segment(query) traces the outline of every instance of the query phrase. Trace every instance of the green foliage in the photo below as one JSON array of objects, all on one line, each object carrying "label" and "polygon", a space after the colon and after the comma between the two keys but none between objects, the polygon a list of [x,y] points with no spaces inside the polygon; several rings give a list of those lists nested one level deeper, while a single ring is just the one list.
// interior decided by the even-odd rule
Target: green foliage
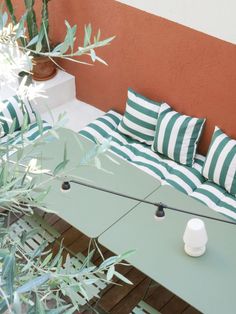
[{"label": "green foliage", "polygon": [[55,168],[53,172],[54,177],[55,176],[59,174],[62,170],[64,170],[69,161],[69,159],[67,157],[67,147],[65,143],[64,150],[63,158],[62,162],[59,163]]},{"label": "green foliage", "polygon": [[30,39],[34,38],[38,33],[38,29],[36,19],[36,14],[33,7],[34,7],[35,1],[36,0],[24,0],[25,5],[27,12],[27,28],[29,36]]},{"label": "green foliage", "polygon": [[14,10],[11,0],[5,0],[5,3],[10,15],[14,25],[17,24],[17,19],[14,13]]},{"label": "green foliage", "polygon": [[[65,309],[67,314],[80,309],[81,301],[81,295],[88,300],[89,286],[96,283],[100,280],[107,282],[111,282],[114,276],[126,283],[131,284],[129,280],[115,270],[115,268],[122,260],[124,255],[111,257],[103,262],[98,266],[92,265],[92,259],[94,251],[90,252],[82,264],[76,263],[76,258],[71,256],[61,244],[57,253],[53,253],[50,249],[45,252],[45,246],[41,245],[31,252],[25,249],[27,246],[26,242],[30,243],[38,231],[33,229],[29,232],[23,231],[20,237],[13,238],[8,226],[3,228],[5,232],[0,233],[1,244],[0,255],[0,260],[2,267],[0,271],[1,284],[0,289],[0,313],[4,313],[8,309],[13,308],[15,313],[64,313]],[[21,311],[24,306],[24,312]]]},{"label": "green foliage", "polygon": [[[0,280],[0,314],[10,313],[19,314],[25,313],[30,314],[40,313],[57,314],[65,313],[72,314],[80,308],[81,296],[88,300],[89,285],[95,284],[100,280],[110,283],[114,277],[130,284],[128,280],[116,271],[116,267],[127,255],[114,256],[104,261],[102,254],[103,262],[98,267],[92,264],[93,251],[88,250],[88,255],[82,263],[78,263],[76,258],[69,254],[60,242],[56,253],[49,248],[47,240],[42,240],[39,245],[32,245],[32,250],[28,250],[41,231],[39,222],[37,227],[30,230],[18,229],[13,230],[9,220],[13,217],[21,220],[23,215],[31,217],[34,213],[35,208],[47,211],[43,200],[49,191],[41,181],[42,174],[50,172],[49,182],[54,175],[62,180],[65,176],[69,160],[66,143],[65,144],[62,159],[53,171],[49,169],[42,169],[40,156],[32,154],[34,148],[60,138],[56,130],[61,127],[64,119],[63,114],[59,121],[47,133],[43,135],[43,125],[40,115],[36,113],[36,121],[40,136],[33,144],[28,140],[26,134],[29,129],[28,115],[24,115],[23,123],[16,142],[14,130],[15,126],[15,121],[1,144],[0,151]],[[71,26],[66,22],[66,35],[64,41],[51,51],[45,52],[45,45],[49,49],[48,30],[48,13],[47,8],[48,0],[42,0],[43,4],[42,10],[43,22],[38,31],[34,9],[34,0],[25,0],[26,12],[17,22],[11,0],[5,0],[12,22],[8,24],[8,13],[0,11],[0,66],[5,70],[0,73],[0,82],[10,78],[24,69],[20,68],[22,55],[31,64],[30,54],[38,54],[81,62],[76,59],[84,54],[90,56],[93,61],[105,62],[96,55],[95,49],[109,44],[113,37],[100,41],[101,34],[100,29],[92,41],[92,28],[90,24],[86,26],[83,47],[75,48],[77,25]],[[77,167],[88,166],[95,167],[105,171],[102,167],[99,157],[110,148],[110,138],[101,145],[97,144],[91,151],[85,153]],[[26,77],[21,82],[17,94],[22,102],[22,109],[25,113],[23,97],[29,95],[25,93]],[[28,28],[30,38],[28,42],[25,37],[25,28],[26,24]],[[77,145],[84,151],[83,146],[76,136]],[[94,242],[96,249],[101,253],[98,245]],[[14,152],[14,159],[10,158]],[[30,150],[28,144],[32,144]]]},{"label": "green foliage", "polygon": [[[49,34],[49,23],[48,8],[48,4],[49,0],[42,0],[42,10],[41,14],[42,18],[42,22],[40,28],[40,32],[42,33]],[[42,43],[42,49],[44,51],[50,50],[50,44],[49,46],[48,36],[43,36]],[[37,49],[40,51],[41,49]]]},{"label": "green foliage", "polygon": [[[90,57],[93,62],[98,61],[106,65],[108,64],[96,54],[95,49],[108,45],[116,37],[112,37],[102,40],[101,39],[101,31],[98,30],[97,34],[93,35],[92,27],[91,24],[85,25],[84,30],[84,36],[83,45],[75,48],[75,44],[77,41],[77,25],[72,26],[65,19],[66,33],[63,41],[52,49],[49,40],[49,15],[48,4],[49,0],[41,0],[42,5],[41,14],[41,22],[38,26],[34,8],[35,0],[24,0],[26,12],[25,13],[18,23],[11,0],[5,0],[5,3],[11,18],[12,22],[17,30],[18,34],[21,34],[22,49],[29,52],[33,55],[47,56],[51,58],[61,58],[81,63],[88,64],[79,60],[82,55],[86,55]],[[26,40],[24,28],[27,25],[28,35],[28,40]],[[7,14],[4,12],[4,20],[8,20]],[[0,30],[1,28],[1,19],[0,21]],[[3,17],[3,14],[0,14]],[[1,44],[1,37],[0,42]]]},{"label": "green foliage", "polygon": [[[87,300],[89,299],[89,287],[100,280],[110,283],[115,277],[127,284],[132,283],[117,271],[116,267],[127,255],[112,256],[97,266],[92,264],[94,251],[89,252],[83,263],[78,264],[75,257],[69,254],[60,242],[58,252],[54,252],[48,247],[48,243],[45,239],[35,248],[30,251],[26,249],[39,233],[39,227],[28,230],[18,229],[16,235],[9,225],[10,215],[15,215],[20,219],[22,214],[30,215],[34,214],[34,208],[40,208],[46,211],[43,203],[44,197],[48,191],[41,185],[40,175],[46,171],[40,167],[40,158],[33,155],[33,148],[58,139],[57,124],[46,134],[41,133],[39,139],[33,143],[32,149],[27,149],[28,144],[25,135],[29,127],[29,122],[26,118],[22,130],[22,142],[16,145],[14,141],[8,141],[1,155],[0,184],[0,207],[6,211],[0,213],[0,262],[1,266],[0,273],[0,313],[36,313],[73,313],[79,310],[82,296]],[[101,145],[97,144],[90,151],[86,153],[78,167],[85,165],[97,167],[96,159],[110,148],[110,138]],[[69,160],[66,143],[65,143],[61,161],[55,168],[54,175],[61,179],[65,177],[67,164]],[[36,119],[39,129],[43,128],[39,114]],[[15,155],[14,162],[9,158],[10,154],[14,149]],[[77,137],[79,147],[83,150],[83,146]],[[9,134],[9,139],[11,140],[13,135]],[[23,162],[26,166],[22,167]]]}]

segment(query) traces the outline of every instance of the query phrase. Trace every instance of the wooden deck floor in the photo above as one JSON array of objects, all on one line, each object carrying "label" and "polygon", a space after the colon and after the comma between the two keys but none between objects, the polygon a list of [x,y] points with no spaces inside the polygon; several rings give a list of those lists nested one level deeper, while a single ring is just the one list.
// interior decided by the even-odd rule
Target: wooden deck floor
[{"label": "wooden deck floor", "polygon": [[[201,313],[163,287],[153,282],[146,276],[135,268],[131,266],[130,267],[120,266],[119,271],[126,276],[129,280],[133,282],[133,285],[129,285],[123,284],[122,286],[114,285],[109,285],[103,292],[98,302],[94,300],[92,303],[97,302],[97,306],[99,309],[99,313],[126,314],[130,313],[133,308],[137,305],[140,300],[144,299],[146,303],[147,303],[160,312],[164,314],[176,314],[180,313],[187,314],[197,314]],[[61,219],[56,216],[48,213],[45,218],[50,224],[60,232],[64,245],[70,250],[75,253],[81,252],[85,255],[87,255],[89,240],[90,239]],[[102,252],[105,258],[114,255],[105,248],[101,247]],[[103,261],[98,253],[93,260],[95,264]],[[83,313],[93,313],[87,310]]]}]

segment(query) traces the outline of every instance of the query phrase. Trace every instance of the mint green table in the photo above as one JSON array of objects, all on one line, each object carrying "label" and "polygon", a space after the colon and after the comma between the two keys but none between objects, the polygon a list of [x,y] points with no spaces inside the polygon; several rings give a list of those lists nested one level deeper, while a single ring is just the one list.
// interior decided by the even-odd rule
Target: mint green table
[{"label": "mint green table", "polygon": [[[160,186],[160,183],[152,177],[111,153],[107,152],[100,156],[101,166],[107,171],[104,172],[91,166],[84,166],[78,167],[79,162],[84,154],[95,145],[91,142],[68,129],[61,129],[59,133],[61,139],[41,146],[36,146],[32,151],[42,157],[42,164],[43,168],[54,169],[57,164],[62,160],[64,148],[64,143],[67,143],[67,151],[69,162],[65,170],[66,174],[74,178],[122,193],[126,193],[143,199]],[[41,179],[45,186],[50,186],[51,190],[45,200],[46,205],[60,217],[85,234],[89,237],[96,238],[135,206],[138,202],[91,189],[72,183],[70,192],[62,192],[61,187],[62,181],[55,179],[50,179],[44,174]]]},{"label": "mint green table", "polygon": [[[236,314],[236,308],[236,226],[222,223],[206,219],[204,219],[209,239],[205,255],[197,258],[191,257],[185,254],[182,238],[187,221],[193,216],[170,211],[171,210],[165,209],[166,216],[165,220],[159,222],[155,220],[154,215],[156,209],[152,205],[140,204],[114,225],[99,237],[99,242],[117,254],[132,249],[136,249],[135,253],[127,259],[133,265],[150,277],[161,284],[205,314],[209,313],[214,314]],[[198,201],[190,198],[169,186],[162,186],[147,199],[154,201],[161,201],[169,205],[188,210],[199,212],[206,214],[218,215]]]}]

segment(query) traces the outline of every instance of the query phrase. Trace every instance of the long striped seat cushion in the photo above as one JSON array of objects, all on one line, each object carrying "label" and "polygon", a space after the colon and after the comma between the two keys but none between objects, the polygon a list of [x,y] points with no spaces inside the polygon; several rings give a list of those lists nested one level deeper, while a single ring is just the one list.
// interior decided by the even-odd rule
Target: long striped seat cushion
[{"label": "long striped seat cushion", "polygon": [[205,204],[209,207],[226,215],[234,219],[236,219],[236,197],[231,194],[230,194],[223,188],[213,182],[208,180],[208,181],[204,182],[203,184],[190,194],[190,196],[195,198],[199,200]]},{"label": "long striped seat cushion", "polygon": [[[161,181],[162,184],[168,184],[185,193],[198,199],[210,207],[223,213],[233,218],[235,214],[233,208],[236,204],[232,205],[233,200],[236,200],[233,196],[227,196],[227,192],[225,190],[224,198],[224,202],[220,203],[217,200],[210,202],[208,198],[204,197],[204,192],[200,189],[203,187],[210,191],[211,186],[205,183],[209,182],[201,174],[205,159],[203,155],[196,154],[192,167],[181,165],[174,161],[157,153],[152,151],[148,145],[141,143],[126,136],[118,131],[117,128],[123,116],[114,111],[109,111],[108,113],[91,123],[82,130],[81,129],[80,134],[94,142],[103,142],[104,138],[112,137],[111,146],[110,150],[117,155],[128,161],[133,165],[148,173]],[[225,208],[228,208],[227,214]],[[233,206],[231,211],[230,206]]]},{"label": "long striped seat cushion", "polygon": [[5,100],[1,101],[0,102],[0,137],[4,137],[7,133],[8,134],[10,130],[15,131],[20,129],[23,123],[25,118],[27,119],[28,123],[33,123],[35,120],[35,115],[31,107],[31,105],[27,98],[23,101],[19,100],[21,99],[16,95],[11,97]]},{"label": "long striped seat cushion", "polygon": [[[7,135],[5,137],[1,138],[0,139],[0,145],[3,146],[8,143],[8,144],[11,143],[12,145],[16,145],[21,143],[22,141],[22,135],[21,131],[16,131],[10,135],[11,136]],[[40,137],[41,133],[41,130],[39,130],[39,127],[37,123],[36,122],[31,124],[30,125],[28,131],[24,133],[24,139],[30,142],[35,140]],[[43,134],[47,132],[51,127],[46,121],[42,121],[42,132]]]}]

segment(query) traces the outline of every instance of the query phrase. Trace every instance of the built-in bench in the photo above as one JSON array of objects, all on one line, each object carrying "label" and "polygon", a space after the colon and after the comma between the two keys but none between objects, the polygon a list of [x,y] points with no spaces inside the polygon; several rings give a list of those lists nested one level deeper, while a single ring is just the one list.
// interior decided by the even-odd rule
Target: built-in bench
[{"label": "built-in bench", "polygon": [[[197,199],[207,205],[208,207],[220,212],[234,219],[236,218],[236,198],[218,185],[208,180],[202,175],[202,171],[205,159],[204,155],[196,154],[194,162],[191,167],[182,165],[166,157],[151,150],[150,146],[139,142],[119,132],[117,128],[123,116],[115,111],[110,111],[81,130],[80,134],[94,142],[102,142],[107,138],[112,137],[110,150],[117,155],[129,162],[131,166],[135,166],[155,177],[164,185],[170,185],[189,196]],[[36,123],[31,123],[28,130],[23,136],[30,142],[38,138],[43,133],[49,130],[50,126],[47,122],[43,122],[42,128]],[[10,135],[7,135],[0,139],[0,144],[5,145],[10,142],[18,145],[22,140],[22,132],[19,130]],[[140,303],[138,307],[134,309],[133,313],[147,313],[146,304]],[[154,310],[149,313],[156,313]]]},{"label": "built-in bench", "polygon": [[152,151],[150,146],[139,142],[119,132],[117,128],[122,118],[122,115],[114,111],[110,111],[103,116],[97,119],[82,130],[79,133],[94,142],[98,141],[102,142],[107,138],[112,137],[110,150],[122,158],[158,179],[164,185],[166,184],[174,187],[180,191],[202,202],[212,209],[220,212],[236,220],[236,197],[228,193],[225,189],[203,177],[202,170],[205,160],[205,156],[196,153],[195,161],[191,167],[182,165],[158,153]]}]

